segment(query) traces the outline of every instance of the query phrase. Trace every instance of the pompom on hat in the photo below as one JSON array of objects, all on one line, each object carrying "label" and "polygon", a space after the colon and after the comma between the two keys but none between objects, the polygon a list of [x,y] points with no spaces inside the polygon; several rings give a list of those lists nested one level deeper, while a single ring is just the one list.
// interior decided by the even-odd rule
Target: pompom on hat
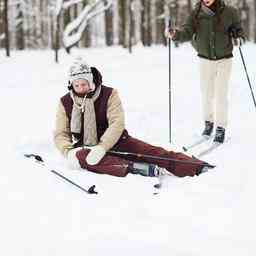
[{"label": "pompom on hat", "polygon": [[95,85],[93,81],[93,74],[91,68],[85,61],[81,56],[75,58],[69,69],[69,85],[72,86],[72,84],[75,80],[80,79],[88,80],[91,91],[94,91],[95,89]]}]

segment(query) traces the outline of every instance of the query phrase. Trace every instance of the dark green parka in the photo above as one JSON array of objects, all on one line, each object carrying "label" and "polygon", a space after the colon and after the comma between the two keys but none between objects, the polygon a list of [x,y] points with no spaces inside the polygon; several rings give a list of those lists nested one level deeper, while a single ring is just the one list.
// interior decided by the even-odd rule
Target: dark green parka
[{"label": "dark green parka", "polygon": [[[233,56],[232,53],[233,47],[232,40],[230,34],[230,28],[235,27],[240,34],[239,36],[243,36],[240,19],[237,10],[231,6],[227,6],[222,0],[216,0],[217,11],[215,11],[215,15],[211,15],[204,10],[201,6],[201,0],[196,6],[192,13],[187,19],[186,23],[182,27],[182,29],[177,31],[173,39],[175,41],[181,42],[192,41],[192,44],[198,53],[198,56],[212,60],[216,60],[224,58],[228,58]],[[197,17],[197,22],[195,26],[195,16]],[[216,14],[218,11],[219,15]]]}]

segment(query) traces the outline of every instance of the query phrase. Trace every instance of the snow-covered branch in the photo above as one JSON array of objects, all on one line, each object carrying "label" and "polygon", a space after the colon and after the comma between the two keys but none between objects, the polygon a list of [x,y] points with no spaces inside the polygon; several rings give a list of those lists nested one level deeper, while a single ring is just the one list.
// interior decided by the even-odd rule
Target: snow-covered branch
[{"label": "snow-covered branch", "polygon": [[56,3],[55,10],[55,14],[57,17],[60,13],[63,7],[63,0],[57,0]]},{"label": "snow-covered branch", "polygon": [[63,4],[63,9],[67,9],[71,6],[75,4],[77,4],[83,2],[83,0],[73,0],[65,2]]},{"label": "snow-covered branch", "polygon": [[18,1],[13,1],[8,4],[9,7],[15,6],[20,4],[21,5],[25,6],[28,5],[27,1],[23,0],[16,0]]},{"label": "snow-covered branch", "polygon": [[56,16],[58,16],[61,12],[62,9],[65,10],[72,6],[73,5],[80,3],[84,2],[82,1],[84,0],[71,0],[67,1],[63,0],[56,0],[55,13]]},{"label": "snow-covered branch", "polygon": [[86,5],[84,9],[79,16],[66,26],[66,27],[63,34],[63,41],[65,48],[69,48],[76,44],[80,40],[85,29],[91,19],[108,9],[112,4],[112,0],[107,1],[101,0],[97,0],[94,4]]},{"label": "snow-covered branch", "polygon": [[15,20],[15,25],[16,27],[22,24],[23,23],[23,19],[21,18],[19,18]]}]

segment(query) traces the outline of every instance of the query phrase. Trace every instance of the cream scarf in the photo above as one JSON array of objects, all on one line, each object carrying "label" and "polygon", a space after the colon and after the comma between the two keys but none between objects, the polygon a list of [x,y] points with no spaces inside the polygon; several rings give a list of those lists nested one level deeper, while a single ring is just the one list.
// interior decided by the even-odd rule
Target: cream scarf
[{"label": "cream scarf", "polygon": [[[94,106],[94,103],[97,99],[98,98],[101,91],[101,86],[98,86],[94,94],[91,98],[87,98],[87,95],[83,98],[76,96],[72,90],[70,91],[70,95],[73,101],[73,106],[71,120],[71,132],[80,134],[82,129],[81,130],[82,126],[83,125],[84,134],[83,135],[83,144],[87,146],[92,146],[97,144],[98,142],[97,135],[96,118]],[[84,120],[83,124],[81,122],[82,120],[82,114],[83,116],[83,120]]]}]

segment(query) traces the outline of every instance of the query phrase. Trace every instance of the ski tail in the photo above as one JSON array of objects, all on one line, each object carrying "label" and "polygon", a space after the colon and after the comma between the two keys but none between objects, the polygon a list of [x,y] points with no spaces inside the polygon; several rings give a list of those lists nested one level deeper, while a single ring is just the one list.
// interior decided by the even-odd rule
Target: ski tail
[{"label": "ski tail", "polygon": [[188,146],[183,146],[182,148],[184,152],[187,152],[192,149],[199,145],[200,145],[205,142],[210,140],[213,137],[211,136],[202,136],[202,137],[196,140],[190,144],[186,145]]},{"label": "ski tail", "polygon": [[226,143],[230,141],[230,137],[227,137],[224,143],[215,142],[211,142],[213,143],[208,147],[199,152],[197,155],[198,158],[205,156],[211,153],[221,146],[225,145]]}]

